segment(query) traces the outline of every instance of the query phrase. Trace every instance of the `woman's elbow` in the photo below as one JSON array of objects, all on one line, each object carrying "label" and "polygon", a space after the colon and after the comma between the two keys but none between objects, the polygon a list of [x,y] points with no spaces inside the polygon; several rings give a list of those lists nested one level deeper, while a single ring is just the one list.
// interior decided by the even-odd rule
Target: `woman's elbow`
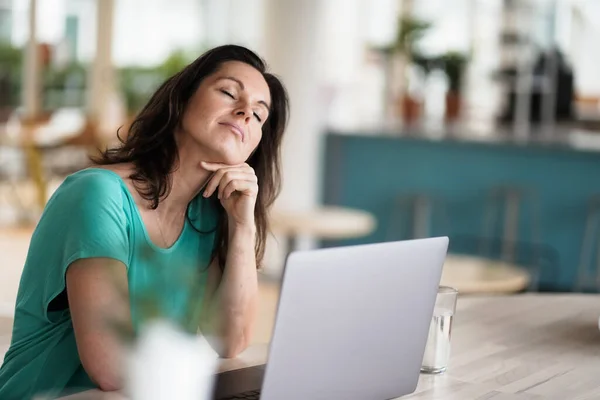
[{"label": "woman's elbow", "polygon": [[231,338],[222,342],[217,352],[220,358],[235,358],[240,354],[247,349],[249,343],[246,336],[239,336],[241,337]]},{"label": "woman's elbow", "polygon": [[121,390],[123,387],[122,379],[121,379],[113,368],[102,367],[99,365],[95,365],[88,363],[82,362],[84,369],[92,382],[101,390],[107,392],[111,392]]},{"label": "woman's elbow", "polygon": [[100,390],[106,392],[110,392],[117,391],[122,389],[122,386],[120,382],[119,383],[117,379],[108,378],[96,379],[91,378],[96,384]]},{"label": "woman's elbow", "polygon": [[246,349],[247,345],[237,344],[234,345],[230,344],[224,344],[223,343],[217,351],[217,352],[220,358],[228,359],[233,358],[235,358]]},{"label": "woman's elbow", "polygon": [[222,348],[218,353],[219,357],[225,359],[230,359],[235,358],[246,349],[244,348]]}]

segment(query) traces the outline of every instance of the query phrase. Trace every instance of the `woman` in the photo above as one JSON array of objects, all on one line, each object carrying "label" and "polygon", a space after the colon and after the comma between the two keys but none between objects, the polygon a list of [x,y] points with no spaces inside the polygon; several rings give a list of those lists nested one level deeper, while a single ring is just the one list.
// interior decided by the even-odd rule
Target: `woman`
[{"label": "woman", "polygon": [[[267,231],[267,211],[280,189],[279,150],[288,113],[287,94],[279,80],[267,72],[261,59],[243,47],[229,45],[210,50],[163,84],[136,118],[121,146],[104,152],[93,167],[69,176],[51,198],[33,235],[18,294],[12,342],[0,371],[0,399],[26,399],[37,393],[93,387],[108,391],[120,389],[122,383],[119,368],[122,351],[114,325],[106,323],[108,317],[136,329],[143,320],[143,311],[134,302],[149,292],[159,299],[159,311],[179,324],[189,324],[192,319],[187,306],[194,295],[202,294],[200,329],[219,339],[213,346],[222,357],[234,357],[248,345],[255,317],[257,298],[257,268],[263,256]],[[194,272],[199,293],[183,283]],[[133,301],[124,300],[123,294]]]}]

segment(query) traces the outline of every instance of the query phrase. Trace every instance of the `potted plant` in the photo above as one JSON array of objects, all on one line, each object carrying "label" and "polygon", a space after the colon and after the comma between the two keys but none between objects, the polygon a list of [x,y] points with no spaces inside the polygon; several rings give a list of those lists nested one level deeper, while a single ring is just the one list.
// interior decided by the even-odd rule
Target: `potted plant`
[{"label": "potted plant", "polygon": [[420,67],[425,67],[424,60],[429,66],[429,61],[419,53],[416,47],[416,43],[430,27],[430,23],[408,16],[401,16],[398,20],[398,31],[395,39],[391,44],[373,49],[381,57],[385,70],[385,92],[386,116],[391,117],[400,114],[407,123],[411,123],[420,117],[422,105],[420,100],[411,95],[407,90],[408,86],[407,67],[414,63]]},{"label": "potted plant", "polygon": [[399,105],[404,121],[409,125],[420,118],[422,107],[422,101],[410,94],[408,90],[408,79],[406,76],[406,68],[412,64],[423,66],[423,61],[427,66],[427,59],[418,52],[417,43],[431,27],[431,23],[409,16],[402,16],[399,20],[399,27],[394,47],[394,52],[400,56],[398,71],[402,87],[399,100]]},{"label": "potted plant", "polygon": [[454,122],[460,119],[462,98],[461,94],[464,71],[468,60],[466,55],[462,53],[454,51],[450,51],[440,57],[440,64],[442,69],[446,75],[448,80],[448,88],[445,101],[446,106],[445,117],[446,122]]}]

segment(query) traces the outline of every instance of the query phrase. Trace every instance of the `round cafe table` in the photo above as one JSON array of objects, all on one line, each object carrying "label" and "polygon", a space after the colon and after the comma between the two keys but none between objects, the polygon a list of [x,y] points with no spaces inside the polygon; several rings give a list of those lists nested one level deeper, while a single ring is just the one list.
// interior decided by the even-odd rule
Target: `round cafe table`
[{"label": "round cafe table", "polygon": [[462,294],[511,293],[520,292],[524,290],[529,286],[531,279],[529,272],[523,268],[516,265],[504,262],[491,260],[479,257],[448,254],[445,261],[441,281],[442,285],[454,287]]},{"label": "round cafe table", "polygon": [[270,219],[272,230],[286,237],[288,254],[298,248],[298,239],[303,236],[309,236],[324,240],[341,240],[362,237],[372,233],[376,226],[376,221],[374,216],[367,212],[350,208],[331,206],[321,206],[314,209],[297,211],[283,210],[274,210],[271,214]]},{"label": "round cafe table", "polygon": [[[521,400],[538,399],[600,399],[600,332],[598,328],[598,318],[600,314],[600,295],[560,294],[519,294],[506,296],[477,296],[459,297],[452,330],[452,349],[447,373],[439,375],[421,375],[415,393],[401,398],[425,400],[441,399],[448,400],[483,399]],[[250,347],[236,359],[223,360],[220,367],[221,372],[264,363],[267,359],[268,345],[258,344]],[[64,398],[71,400],[115,400],[124,398],[114,393],[109,394],[96,391],[89,391]]]}]

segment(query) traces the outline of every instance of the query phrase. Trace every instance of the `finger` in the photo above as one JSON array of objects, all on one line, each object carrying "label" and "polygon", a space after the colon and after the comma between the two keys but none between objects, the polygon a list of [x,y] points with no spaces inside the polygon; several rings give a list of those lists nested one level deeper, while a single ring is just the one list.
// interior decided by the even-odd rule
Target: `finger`
[{"label": "finger", "polygon": [[255,172],[254,170],[249,164],[245,163],[235,165],[231,165],[220,163],[216,163],[204,162],[204,161],[200,163],[200,164],[202,168],[208,171],[217,171],[224,168],[239,168],[247,170],[252,173],[254,174]]},{"label": "finger", "polygon": [[219,198],[222,193],[222,189],[232,180],[236,179],[243,180],[248,180],[252,181],[256,177],[248,173],[237,171],[232,169],[230,170],[222,169],[217,171],[207,186],[203,194],[204,197],[211,197],[219,188]]},{"label": "finger", "polygon": [[256,175],[255,171],[250,165],[246,164],[245,164],[241,167],[243,168],[249,173],[254,174],[252,175]]},{"label": "finger", "polygon": [[204,169],[210,171],[216,171],[223,168],[237,167],[241,167],[248,164],[243,163],[235,165],[231,165],[220,163],[216,163],[201,161],[200,166]]},{"label": "finger", "polygon": [[245,172],[231,170],[224,173],[222,178],[219,183],[218,188],[219,191],[218,198],[223,198],[224,190],[232,181],[246,181],[252,183],[256,183],[256,178],[255,176]]},{"label": "finger", "polygon": [[209,182],[206,186],[202,195],[206,198],[210,197],[215,191],[218,187],[219,183],[223,176],[225,172],[225,170],[217,170],[212,177]]},{"label": "finger", "polygon": [[210,197],[217,189],[221,185],[226,184],[222,180],[225,174],[229,172],[235,172],[247,175],[247,178],[240,176],[239,175],[239,179],[244,179],[248,179],[256,181],[257,179],[253,169],[247,164],[243,164],[236,166],[231,166],[223,167],[217,170],[213,175],[209,182],[205,187],[204,194],[203,192],[204,197]]},{"label": "finger", "polygon": [[229,199],[232,194],[237,191],[242,193],[246,195],[255,195],[258,190],[256,183],[248,181],[236,180],[230,182],[223,190],[223,193],[220,199],[224,200]]}]

